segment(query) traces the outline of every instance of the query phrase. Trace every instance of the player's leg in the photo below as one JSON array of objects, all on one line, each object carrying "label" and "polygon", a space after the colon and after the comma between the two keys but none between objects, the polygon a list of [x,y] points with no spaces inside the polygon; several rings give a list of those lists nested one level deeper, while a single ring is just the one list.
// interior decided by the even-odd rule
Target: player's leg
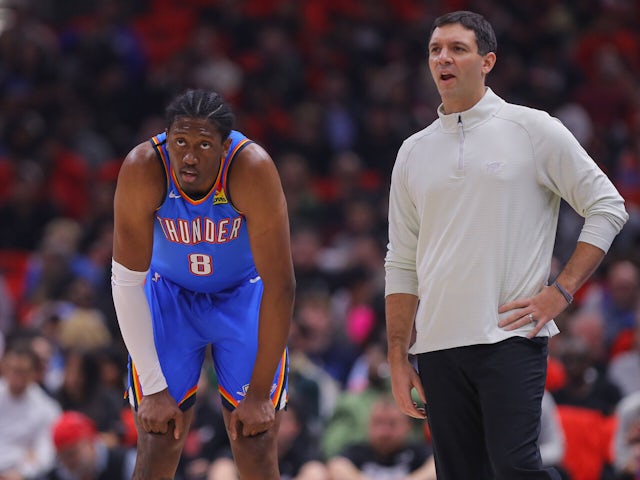
[{"label": "player's leg", "polygon": [[[258,322],[263,282],[254,280],[243,285],[227,296],[217,295],[213,307],[216,320],[214,325],[209,326],[213,345],[212,351],[218,382],[218,388],[222,399],[224,420],[228,430],[231,413],[242,400],[249,385],[258,347]],[[240,434],[237,440],[230,440],[236,466],[242,480],[266,480],[279,479],[277,452],[277,434],[280,422],[280,416],[277,411],[274,425],[268,431],[254,437],[245,437]],[[271,397],[274,409],[278,411],[285,407],[287,395],[288,356],[285,350],[274,376],[271,392]],[[202,325],[202,330],[208,326]],[[204,311],[202,317],[206,316]]]},{"label": "player's leg", "polygon": [[[278,464],[277,449],[277,434],[279,427],[281,414],[277,411],[274,426],[267,431],[254,437],[247,437],[239,434],[236,440],[230,440],[232,450],[236,466],[241,480],[276,480],[280,479]],[[228,432],[229,419],[231,414],[230,410],[224,409],[223,412],[225,423]]]},{"label": "player's leg", "polygon": [[192,307],[202,301],[202,296],[185,290],[159,276],[150,274],[144,287],[151,310],[154,332],[154,342],[162,370],[167,382],[169,392],[184,413],[183,422],[183,431],[180,439],[176,440],[173,435],[174,426],[170,425],[169,431],[165,434],[147,433],[139,423],[136,412],[138,406],[144,397],[134,364],[129,360],[129,398],[133,408],[138,436],[136,465],[134,471],[133,480],[156,480],[173,479],[176,471],[193,414],[193,407],[206,347],[192,323]]},{"label": "player's leg", "polygon": [[138,437],[136,461],[132,480],[172,480],[175,475],[193,415],[193,409],[191,408],[184,412],[184,431],[179,440],[174,439],[172,424],[166,434],[147,433],[142,427],[134,410],[134,417]]}]

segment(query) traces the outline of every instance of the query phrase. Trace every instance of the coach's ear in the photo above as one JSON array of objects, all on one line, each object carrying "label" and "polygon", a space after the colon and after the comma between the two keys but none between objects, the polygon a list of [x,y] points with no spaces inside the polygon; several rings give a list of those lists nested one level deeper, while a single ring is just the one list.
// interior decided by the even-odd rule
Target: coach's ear
[{"label": "coach's ear", "polygon": [[495,52],[489,52],[483,56],[482,69],[482,73],[486,76],[492,70],[495,65],[497,58]]}]

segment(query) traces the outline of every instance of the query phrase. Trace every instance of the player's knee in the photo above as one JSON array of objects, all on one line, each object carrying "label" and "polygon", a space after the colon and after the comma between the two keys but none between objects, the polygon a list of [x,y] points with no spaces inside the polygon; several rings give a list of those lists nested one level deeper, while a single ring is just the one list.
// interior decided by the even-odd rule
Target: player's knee
[{"label": "player's knee", "polygon": [[184,443],[183,439],[176,440],[171,433],[163,434],[154,434],[144,433],[138,436],[137,448],[139,457],[148,458],[151,462],[174,463],[178,463],[183,447]]},{"label": "player's knee", "polygon": [[267,434],[248,438],[244,438],[243,441],[239,442],[234,451],[237,469],[241,474],[241,478],[245,479],[264,479],[277,478],[278,467],[277,452],[275,445],[275,441],[272,435]]}]

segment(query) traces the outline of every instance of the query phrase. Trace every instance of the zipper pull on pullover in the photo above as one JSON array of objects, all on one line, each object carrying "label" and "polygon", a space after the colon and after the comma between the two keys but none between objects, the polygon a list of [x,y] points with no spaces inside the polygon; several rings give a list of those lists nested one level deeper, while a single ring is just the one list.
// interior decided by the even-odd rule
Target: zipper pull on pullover
[{"label": "zipper pull on pullover", "polygon": [[464,141],[465,137],[461,114],[459,114],[457,123],[459,135],[459,149],[458,166],[458,170],[463,170],[464,164]]}]

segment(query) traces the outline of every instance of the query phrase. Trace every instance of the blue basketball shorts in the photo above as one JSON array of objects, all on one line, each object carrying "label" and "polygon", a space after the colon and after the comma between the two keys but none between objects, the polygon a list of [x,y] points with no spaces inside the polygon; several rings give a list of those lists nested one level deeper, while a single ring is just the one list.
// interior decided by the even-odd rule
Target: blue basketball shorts
[{"label": "blue basketball shorts", "polygon": [[[220,293],[203,293],[187,290],[166,279],[154,272],[150,272],[145,285],[145,290],[150,307],[153,324],[155,344],[162,370],[167,381],[169,392],[184,411],[194,404],[199,380],[207,348],[210,346],[223,405],[232,411],[245,395],[248,388],[257,352],[259,313],[263,287],[261,277],[256,277],[233,289]],[[288,372],[288,353],[285,349],[275,374],[271,390],[271,398],[277,410],[284,408],[287,400]],[[134,365],[129,358],[129,376],[128,394],[131,404],[137,409],[143,395]]]}]

